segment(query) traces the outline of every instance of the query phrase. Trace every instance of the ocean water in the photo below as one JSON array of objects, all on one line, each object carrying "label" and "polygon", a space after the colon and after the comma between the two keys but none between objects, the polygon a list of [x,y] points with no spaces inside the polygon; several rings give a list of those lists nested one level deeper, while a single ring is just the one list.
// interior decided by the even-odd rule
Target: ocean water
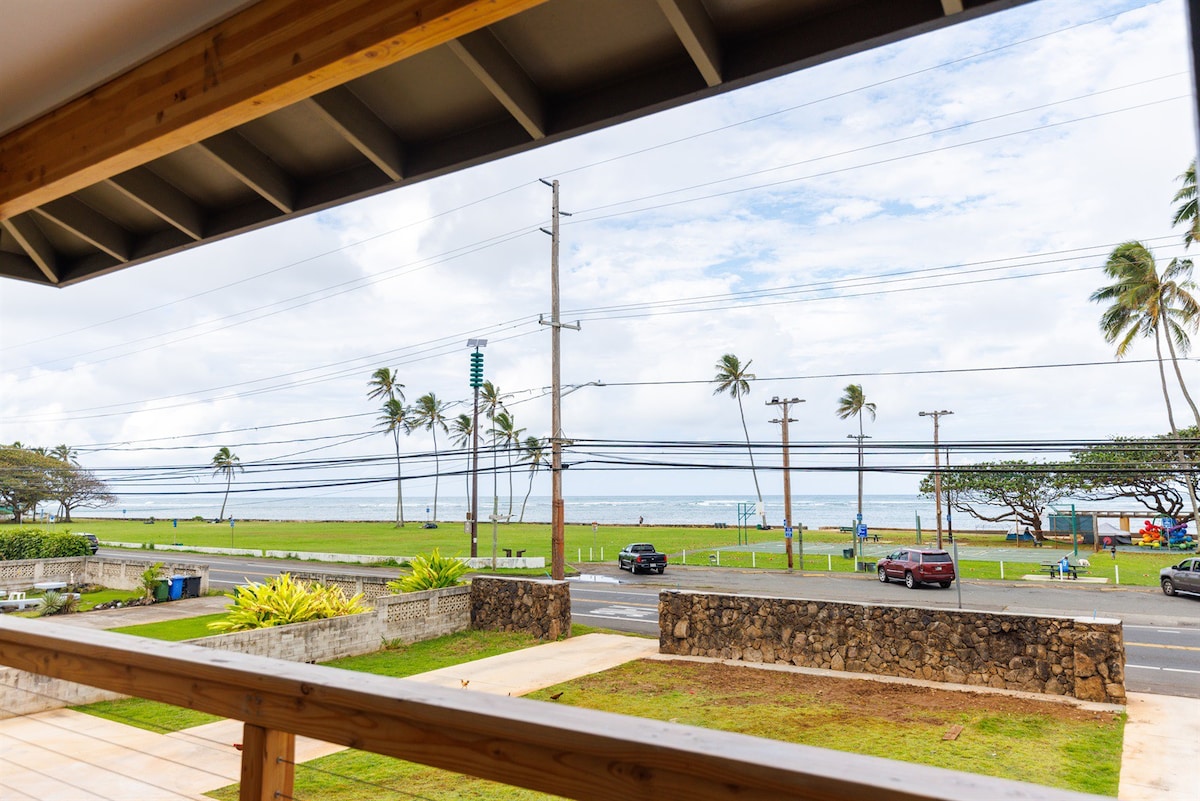
[{"label": "ocean water", "polygon": [[[635,524],[707,525],[718,523],[737,526],[740,511],[753,526],[759,521],[753,496],[690,495],[686,496],[569,496],[564,499],[568,523]],[[395,496],[295,496],[271,498],[230,494],[225,516],[240,519],[293,520],[385,521],[395,519]],[[220,512],[220,498],[202,495],[126,497],[106,509],[79,509],[74,517],[183,519],[198,516],[213,518]],[[863,520],[868,526],[913,528],[919,515],[923,530],[936,528],[934,501],[917,495],[868,495],[864,497]],[[793,522],[810,527],[853,525],[856,515],[857,497],[853,495],[793,495]],[[464,495],[440,495],[435,518],[441,521],[464,520],[468,506]],[[404,519],[421,522],[434,519],[433,497],[404,497]],[[527,522],[549,522],[551,515],[550,497],[534,495],[525,504],[523,519]],[[763,498],[769,526],[782,525],[784,514],[782,495],[768,495]],[[956,527],[1004,529],[1004,524],[986,523],[959,513],[953,517]],[[486,522],[493,509],[493,497],[480,495],[480,519]],[[511,519],[516,522],[521,516],[523,496],[518,493],[512,498]],[[497,499],[498,515],[510,514],[508,493]]]}]

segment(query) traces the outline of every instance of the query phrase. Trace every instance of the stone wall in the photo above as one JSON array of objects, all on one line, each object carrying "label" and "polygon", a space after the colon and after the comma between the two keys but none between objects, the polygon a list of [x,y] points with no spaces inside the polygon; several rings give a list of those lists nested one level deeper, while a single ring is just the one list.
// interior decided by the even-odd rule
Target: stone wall
[{"label": "stone wall", "polygon": [[472,582],[470,618],[472,629],[500,631],[524,631],[545,640],[555,640],[570,634],[571,612],[569,585],[564,581],[535,581],[512,578],[488,577],[476,577]]},{"label": "stone wall", "polygon": [[659,593],[660,653],[791,664],[799,666],[1070,696],[1088,701],[1125,704],[1123,631],[1120,621],[1053,617],[715,594],[668,590]]},{"label": "stone wall", "polygon": [[[141,575],[150,565],[146,561],[92,556],[62,558],[0,561],[0,589],[11,590],[23,590],[32,588],[34,584],[45,581],[84,582],[121,590],[136,590],[141,588]],[[208,592],[208,565],[165,562],[161,574],[165,576],[180,575],[201,577],[201,594]]]}]

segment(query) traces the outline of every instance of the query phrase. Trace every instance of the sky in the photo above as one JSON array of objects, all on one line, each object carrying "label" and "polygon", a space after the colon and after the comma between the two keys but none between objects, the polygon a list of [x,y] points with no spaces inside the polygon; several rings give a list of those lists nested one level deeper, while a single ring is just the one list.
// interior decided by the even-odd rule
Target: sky
[{"label": "sky", "polygon": [[[940,440],[965,460],[1060,457],[1044,449],[969,449],[967,443],[1087,441],[1168,431],[1151,341],[1139,342],[1121,364],[1097,328],[1101,309],[1088,296],[1105,282],[1103,263],[1115,244],[1139,238],[1164,262],[1183,254],[1181,232],[1169,226],[1178,179],[1197,150],[1184,3],[1043,0],[774,80],[62,289],[0,281],[0,442],[70,447],[120,493],[224,490],[207,466],[218,447],[231,447],[246,468],[238,487],[303,493],[388,495],[394,473],[392,440],[378,429],[379,403],[366,398],[368,379],[379,366],[397,370],[410,402],[431,390],[457,414],[470,410],[467,338],[486,337],[485,371],[528,436],[550,434],[550,334],[537,320],[550,312],[550,191],[539,179],[560,181],[562,318],[581,327],[562,332],[563,430],[569,439],[565,494],[754,494],[737,404],[711,384],[720,355],[733,352],[757,377],[743,403],[759,467],[778,467],[780,428],[771,397],[800,398],[790,428],[794,493],[854,493],[854,423],[834,415],[845,385],[859,382],[878,415],[865,420],[867,493],[912,493],[931,462],[932,420],[917,413],[942,409]],[[403,438],[407,495],[431,491],[434,443],[426,431]],[[744,444],[686,454],[644,444],[676,441]],[[700,463],[716,469],[646,469],[597,461]],[[780,473],[759,474],[764,494],[780,493]],[[461,458],[445,456],[443,474],[464,469]],[[535,479],[534,494],[550,494],[548,473]],[[1200,390],[1195,358],[1181,368]],[[1176,386],[1177,418],[1189,421]],[[617,451],[594,440],[636,444]]]}]

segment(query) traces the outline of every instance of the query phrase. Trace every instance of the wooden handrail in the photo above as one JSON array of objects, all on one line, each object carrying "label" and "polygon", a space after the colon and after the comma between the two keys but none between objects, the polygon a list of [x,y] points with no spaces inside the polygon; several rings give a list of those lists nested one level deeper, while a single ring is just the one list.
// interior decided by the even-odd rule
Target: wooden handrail
[{"label": "wooden handrail", "polygon": [[1023,799],[1027,801],[1083,801],[1094,796],[912,764],[559,705],[441,688],[420,683],[324,667],[212,650],[185,643],[155,642],[150,650],[145,639],[34,620],[0,617],[0,665],[237,719],[265,730],[295,734],[522,787],[582,800],[641,797],[672,801],[703,801],[709,799],[839,801],[931,801],[935,799]]}]

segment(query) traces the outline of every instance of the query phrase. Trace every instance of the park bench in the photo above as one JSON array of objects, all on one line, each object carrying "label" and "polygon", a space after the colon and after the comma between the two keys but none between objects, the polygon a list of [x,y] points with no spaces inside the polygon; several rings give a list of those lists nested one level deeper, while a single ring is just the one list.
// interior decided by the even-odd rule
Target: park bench
[{"label": "park bench", "polygon": [[20,611],[24,610],[28,606],[33,607],[43,605],[43,599],[39,597],[31,598],[26,598],[26,591],[15,591],[8,594],[6,598],[0,600],[0,608],[7,608],[12,607]]},{"label": "park bench", "polygon": [[1079,574],[1089,572],[1089,567],[1084,565],[1069,563],[1064,572],[1061,568],[1060,562],[1042,562],[1041,567],[1052,577],[1068,576],[1072,579],[1077,579]]}]

